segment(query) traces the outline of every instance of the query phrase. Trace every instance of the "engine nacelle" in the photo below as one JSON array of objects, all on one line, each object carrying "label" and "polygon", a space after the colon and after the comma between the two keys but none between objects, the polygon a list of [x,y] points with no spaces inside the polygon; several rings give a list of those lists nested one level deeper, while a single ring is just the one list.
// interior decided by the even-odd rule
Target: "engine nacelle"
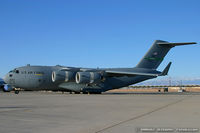
[{"label": "engine nacelle", "polygon": [[3,91],[5,92],[9,92],[13,90],[14,88],[11,86],[6,84],[5,86],[4,84]]},{"label": "engine nacelle", "polygon": [[97,83],[101,82],[102,78],[102,75],[100,73],[94,72],[77,72],[76,77],[76,83],[81,84],[85,84],[83,83],[87,84],[91,83],[89,84]]},{"label": "engine nacelle", "polygon": [[55,71],[53,72],[52,73],[52,81],[55,82],[65,82],[74,81],[75,79],[76,72],[75,74],[75,72],[67,71]]}]

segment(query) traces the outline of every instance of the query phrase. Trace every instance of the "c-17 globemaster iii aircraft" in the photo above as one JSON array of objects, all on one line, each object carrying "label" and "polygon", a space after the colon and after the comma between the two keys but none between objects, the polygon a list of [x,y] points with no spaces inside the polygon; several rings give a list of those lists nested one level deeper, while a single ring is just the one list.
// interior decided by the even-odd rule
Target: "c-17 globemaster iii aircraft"
[{"label": "c-17 globemaster iii aircraft", "polygon": [[55,90],[68,91],[78,93],[82,92],[83,93],[99,93],[107,91],[112,89],[116,89],[138,83],[146,80],[155,78],[159,76],[164,76],[168,74],[169,69],[171,65],[171,61],[162,72],[156,70],[163,60],[164,58],[171,48],[178,46],[192,44],[196,44],[195,42],[173,43],[165,42],[167,41],[156,40],[152,46],[149,50],[137,65],[136,67],[130,68],[114,68],[104,69],[96,68],[98,69],[88,68],[67,67],[58,65],[56,66],[32,66],[28,65],[23,67],[16,68],[8,73],[3,79],[7,85],[3,87],[4,91],[10,91],[16,88],[21,88],[25,90],[48,90],[57,91]]}]

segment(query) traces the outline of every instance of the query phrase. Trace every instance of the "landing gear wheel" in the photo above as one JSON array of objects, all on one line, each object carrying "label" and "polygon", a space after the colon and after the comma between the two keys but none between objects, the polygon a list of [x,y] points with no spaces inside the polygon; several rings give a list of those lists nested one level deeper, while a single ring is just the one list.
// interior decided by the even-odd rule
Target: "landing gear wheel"
[{"label": "landing gear wheel", "polygon": [[89,94],[89,92],[82,92],[82,94]]},{"label": "landing gear wheel", "polygon": [[15,90],[14,92],[15,94],[19,94],[19,90]]}]

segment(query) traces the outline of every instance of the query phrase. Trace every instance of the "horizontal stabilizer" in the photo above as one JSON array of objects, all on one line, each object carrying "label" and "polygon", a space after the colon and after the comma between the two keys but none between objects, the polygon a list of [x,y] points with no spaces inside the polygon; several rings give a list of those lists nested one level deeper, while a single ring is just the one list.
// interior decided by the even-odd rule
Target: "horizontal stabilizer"
[{"label": "horizontal stabilizer", "polygon": [[177,43],[171,42],[173,43],[169,42],[160,40],[155,40],[155,41],[149,50],[140,61],[137,65],[136,67],[139,68],[143,68],[150,69],[154,70],[158,68],[158,67],[164,59],[167,54],[170,50],[172,48],[176,46],[188,45],[195,44],[197,43],[195,42],[187,42]]},{"label": "horizontal stabilizer", "polygon": [[195,42],[188,42],[176,43],[162,42],[156,44],[163,46],[161,45],[168,45],[172,47],[178,46],[185,45],[198,44]]},{"label": "horizontal stabilizer", "polygon": [[172,62],[170,62],[163,71],[160,76],[163,76],[168,75],[169,70],[171,66]]}]

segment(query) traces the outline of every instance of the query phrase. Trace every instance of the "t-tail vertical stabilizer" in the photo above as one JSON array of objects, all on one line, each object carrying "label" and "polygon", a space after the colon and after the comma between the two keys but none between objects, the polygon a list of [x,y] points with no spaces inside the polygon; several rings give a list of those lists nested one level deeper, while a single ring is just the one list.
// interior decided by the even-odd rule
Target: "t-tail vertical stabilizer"
[{"label": "t-tail vertical stabilizer", "polygon": [[164,58],[166,56],[170,49],[176,46],[186,45],[195,44],[197,43],[195,42],[191,42],[175,43],[170,43],[166,41],[158,40],[156,40],[153,44],[151,48],[149,50],[137,65],[136,67],[139,68],[156,69],[157,69],[159,65],[160,65]]}]

